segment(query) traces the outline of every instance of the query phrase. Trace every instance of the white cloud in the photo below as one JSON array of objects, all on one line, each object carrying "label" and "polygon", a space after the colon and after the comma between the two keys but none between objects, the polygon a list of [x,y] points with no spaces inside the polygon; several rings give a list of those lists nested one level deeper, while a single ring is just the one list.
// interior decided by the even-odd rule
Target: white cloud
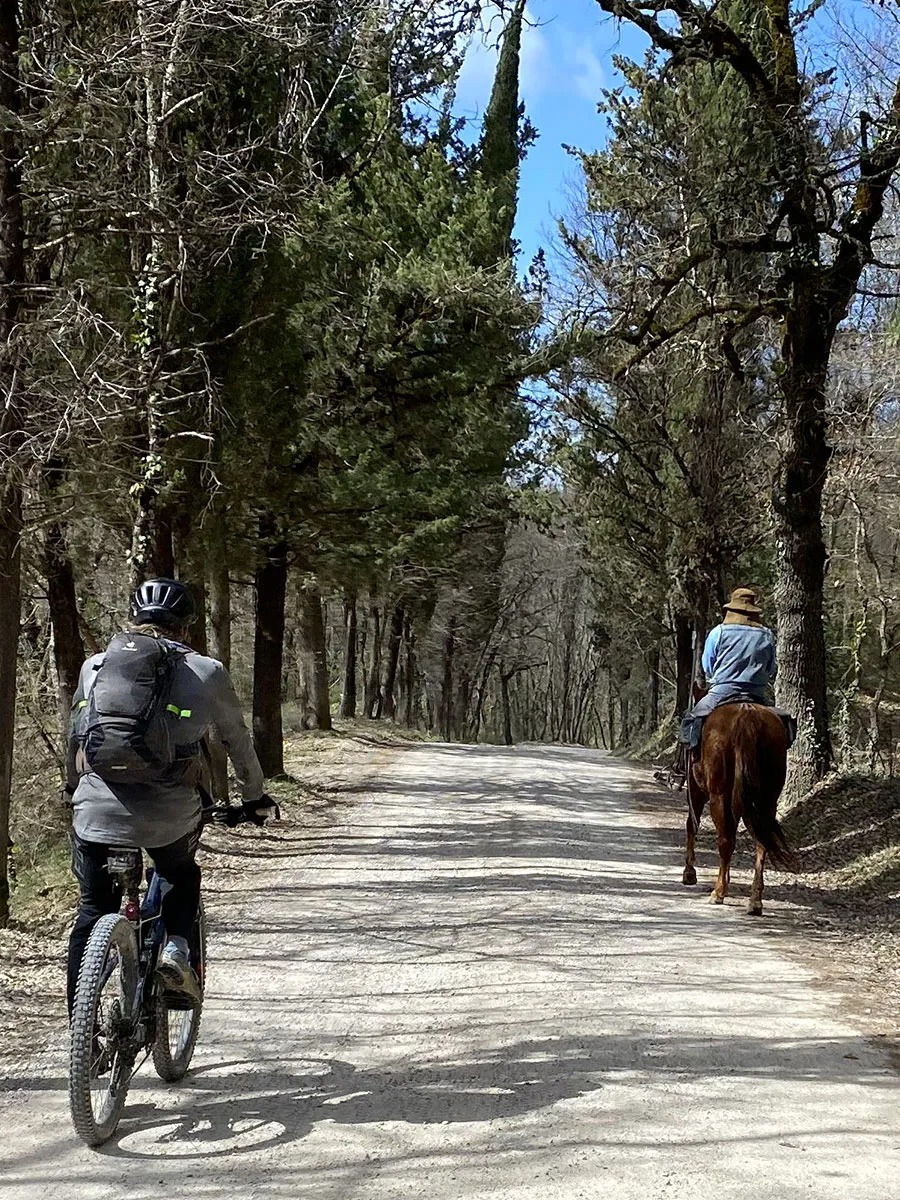
[{"label": "white cloud", "polygon": [[526,101],[554,88],[556,82],[551,50],[547,39],[541,28],[536,26],[528,26],[523,31],[520,70],[520,86],[523,97]]},{"label": "white cloud", "polygon": [[[523,31],[520,80],[523,99],[529,107],[546,95],[575,95],[596,103],[606,82],[599,52],[588,42],[580,40],[556,21],[540,26],[529,10]],[[472,39],[467,50],[457,89],[457,110],[465,114],[483,113],[488,101],[497,63],[498,42],[502,26],[497,12],[490,7],[485,14],[482,34]]]},{"label": "white cloud", "polygon": [[571,34],[566,34],[566,59],[574,69],[569,77],[572,88],[583,98],[595,102],[600,100],[602,91],[606,85],[606,76],[598,52],[589,44],[576,42]]},{"label": "white cloud", "polygon": [[480,38],[475,38],[469,44],[457,86],[457,108],[466,115],[476,112],[483,112],[489,98],[497,63],[497,55],[496,48],[487,46]]}]

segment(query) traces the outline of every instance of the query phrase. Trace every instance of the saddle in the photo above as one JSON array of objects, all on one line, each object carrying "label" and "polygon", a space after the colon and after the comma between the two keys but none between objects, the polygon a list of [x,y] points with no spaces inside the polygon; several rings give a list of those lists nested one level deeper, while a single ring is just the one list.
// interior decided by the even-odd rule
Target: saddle
[{"label": "saddle", "polygon": [[[682,720],[681,725],[680,740],[692,751],[697,752],[701,744],[703,726],[709,714],[697,716],[688,713]],[[778,707],[765,705],[781,719],[785,728],[788,749],[795,742],[797,731],[797,719],[787,711]],[[747,693],[738,693],[722,701],[716,708],[741,703],[760,704],[758,696]]]}]

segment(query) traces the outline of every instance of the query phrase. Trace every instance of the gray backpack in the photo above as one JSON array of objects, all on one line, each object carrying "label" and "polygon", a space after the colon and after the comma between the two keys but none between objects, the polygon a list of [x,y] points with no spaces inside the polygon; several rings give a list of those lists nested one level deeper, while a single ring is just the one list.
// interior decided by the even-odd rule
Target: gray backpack
[{"label": "gray backpack", "polygon": [[109,644],[87,698],[80,703],[74,715],[73,733],[82,751],[86,770],[112,783],[143,783],[157,781],[171,771],[180,755],[176,753],[175,723],[182,714],[169,700],[178,660],[186,653],[171,644],[148,635],[125,633],[116,635]]}]

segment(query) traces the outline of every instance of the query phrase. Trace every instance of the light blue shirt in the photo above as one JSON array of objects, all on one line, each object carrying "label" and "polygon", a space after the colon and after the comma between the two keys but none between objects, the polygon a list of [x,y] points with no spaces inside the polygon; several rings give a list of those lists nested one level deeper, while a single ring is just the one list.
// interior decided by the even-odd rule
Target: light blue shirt
[{"label": "light blue shirt", "polygon": [[738,685],[752,691],[761,691],[776,677],[777,665],[773,634],[767,627],[728,623],[716,625],[707,637],[702,656],[702,668],[711,689],[724,689]]}]

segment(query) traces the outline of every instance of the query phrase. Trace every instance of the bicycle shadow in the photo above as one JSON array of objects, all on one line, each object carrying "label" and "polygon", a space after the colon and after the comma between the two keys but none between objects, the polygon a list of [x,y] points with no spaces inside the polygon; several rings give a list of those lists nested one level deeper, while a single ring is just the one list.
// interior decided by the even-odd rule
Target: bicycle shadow
[{"label": "bicycle shadow", "polygon": [[[886,1056],[861,1037],[784,1039],[748,1037],[657,1036],[620,1034],[535,1038],[490,1048],[465,1060],[367,1068],[336,1058],[268,1062],[234,1059],[193,1070],[169,1109],[147,1103],[129,1104],[116,1137],[99,1152],[122,1158],[213,1158],[250,1153],[303,1140],[322,1121],[352,1125],[399,1123],[416,1126],[486,1123],[513,1119],[597,1092],[612,1083],[632,1089],[639,1108],[650,1078],[651,1087],[670,1079],[703,1081],[728,1071],[735,1087],[753,1090],[753,1081],[767,1078],[821,1083],[860,1083],[872,1088],[894,1088],[896,1076],[886,1068]],[[595,1117],[612,1139],[623,1116],[619,1108],[607,1110],[597,1101]],[[647,1127],[642,1144],[656,1145],[654,1134]],[[759,1133],[748,1130],[746,1140],[758,1140]],[[798,1132],[804,1123],[797,1114]]]}]

